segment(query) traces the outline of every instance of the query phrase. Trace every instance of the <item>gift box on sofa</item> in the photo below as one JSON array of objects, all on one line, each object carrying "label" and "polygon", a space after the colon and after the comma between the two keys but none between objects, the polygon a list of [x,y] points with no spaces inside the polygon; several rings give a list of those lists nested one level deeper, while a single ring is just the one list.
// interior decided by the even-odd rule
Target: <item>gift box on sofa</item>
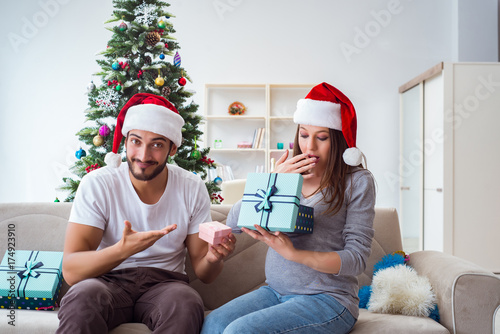
[{"label": "gift box on sofa", "polygon": [[35,251],[18,250],[10,252],[7,250],[0,265],[0,308],[46,310],[50,310],[54,308],[58,297],[63,280],[62,273],[62,264],[63,252],[43,251]]},{"label": "gift box on sofa", "polygon": [[241,208],[238,220],[238,226],[253,229],[255,224],[259,225],[269,231],[276,231],[298,233],[313,233],[313,208],[300,205],[300,198],[303,181],[302,175],[289,173],[250,173],[247,177]]},{"label": "gift box on sofa", "polygon": [[212,245],[216,245],[222,243],[222,239],[230,234],[232,230],[230,227],[223,224],[219,222],[214,221],[210,222],[203,223],[199,225],[199,237],[207,242]]}]

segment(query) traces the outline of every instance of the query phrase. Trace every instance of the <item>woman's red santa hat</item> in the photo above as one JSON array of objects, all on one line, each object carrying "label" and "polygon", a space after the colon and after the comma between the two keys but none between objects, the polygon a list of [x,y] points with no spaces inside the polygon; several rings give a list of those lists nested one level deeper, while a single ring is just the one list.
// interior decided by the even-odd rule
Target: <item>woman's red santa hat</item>
[{"label": "woman's red santa hat", "polygon": [[122,158],[118,151],[122,138],[127,135],[130,130],[140,130],[152,132],[163,136],[167,138],[178,147],[182,144],[182,128],[185,123],[173,104],[163,97],[147,93],[138,93],[131,97],[121,110],[118,116],[114,133],[113,146],[112,151],[107,154],[105,158],[105,163],[111,167],[118,167],[121,163]]},{"label": "woman's red santa hat", "polygon": [[330,84],[323,82],[312,89],[304,99],[300,99],[297,104],[297,108],[294,114],[294,123],[299,124],[326,127],[337,130],[341,130],[349,148],[343,154],[343,158],[345,163],[351,166],[358,166],[362,161],[363,154],[356,146],[356,141],[357,121],[354,107],[349,99],[341,92]]}]

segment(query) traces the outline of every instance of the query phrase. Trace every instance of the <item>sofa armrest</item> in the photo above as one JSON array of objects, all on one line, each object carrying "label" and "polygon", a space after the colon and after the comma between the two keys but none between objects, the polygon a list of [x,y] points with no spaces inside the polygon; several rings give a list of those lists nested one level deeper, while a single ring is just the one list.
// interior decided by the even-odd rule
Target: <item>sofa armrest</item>
[{"label": "sofa armrest", "polygon": [[440,323],[452,333],[460,334],[471,333],[493,333],[493,326],[495,313],[500,304],[500,279],[492,273],[477,265],[457,257],[437,251],[421,251],[410,254],[410,264],[419,274],[428,278],[436,294],[440,317]]}]

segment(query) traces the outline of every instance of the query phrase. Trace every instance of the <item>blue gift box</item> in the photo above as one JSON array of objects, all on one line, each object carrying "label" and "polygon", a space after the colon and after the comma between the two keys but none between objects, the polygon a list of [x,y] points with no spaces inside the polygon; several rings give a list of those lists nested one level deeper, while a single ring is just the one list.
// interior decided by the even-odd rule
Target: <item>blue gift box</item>
[{"label": "blue gift box", "polygon": [[313,208],[300,205],[300,197],[302,188],[303,178],[301,174],[281,173],[250,173],[247,177],[241,208],[238,220],[238,226],[253,229],[255,224],[259,225],[269,231],[275,231],[301,233],[313,233]]},{"label": "blue gift box", "polygon": [[63,281],[62,274],[62,263],[63,253],[50,251],[35,251],[18,250],[10,252],[6,252],[0,265],[0,308],[33,309],[53,309],[56,305],[57,298]]}]

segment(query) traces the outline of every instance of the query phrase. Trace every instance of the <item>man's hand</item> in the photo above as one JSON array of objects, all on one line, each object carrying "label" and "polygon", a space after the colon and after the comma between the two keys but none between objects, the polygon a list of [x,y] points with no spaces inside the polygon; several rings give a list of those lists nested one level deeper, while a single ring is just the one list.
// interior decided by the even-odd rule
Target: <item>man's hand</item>
[{"label": "man's hand", "polygon": [[207,261],[211,263],[216,263],[221,261],[225,259],[234,251],[235,247],[236,239],[234,235],[231,232],[227,237],[223,238],[222,243],[217,245],[209,245],[209,249],[206,255]]},{"label": "man's hand", "polygon": [[130,222],[126,220],[124,223],[125,225],[122,238],[119,243],[123,253],[127,258],[150,247],[157,241],[164,236],[175,230],[178,226],[175,224],[169,225],[164,228],[160,230],[147,231],[143,232],[138,232],[132,229],[132,226]]},{"label": "man's hand", "polygon": [[212,283],[222,270],[223,269],[224,261],[235,249],[236,237],[232,234],[225,238],[221,244],[217,245],[208,245],[204,240],[200,239],[198,233],[188,235],[186,239],[186,244],[194,271],[197,277],[203,282],[207,284]]},{"label": "man's hand", "polygon": [[126,220],[122,238],[112,246],[96,251],[102,239],[103,234],[103,230],[98,228],[86,225],[74,223],[69,223],[67,227],[63,261],[63,272],[66,282],[71,285],[88,278],[99,276],[110,271],[129,257],[150,247],[157,241],[164,236],[177,228],[176,224],[170,225],[160,230],[143,232],[134,231],[130,222]]}]

